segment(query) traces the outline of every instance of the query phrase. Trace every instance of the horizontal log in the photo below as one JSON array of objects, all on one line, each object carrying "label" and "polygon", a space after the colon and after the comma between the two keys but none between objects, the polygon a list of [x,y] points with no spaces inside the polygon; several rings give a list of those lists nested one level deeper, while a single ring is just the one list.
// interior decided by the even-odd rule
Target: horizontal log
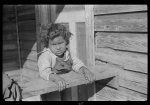
[{"label": "horizontal log", "polygon": [[119,86],[125,87],[129,89],[136,90],[134,91],[140,92],[145,94],[149,94],[147,93],[147,89],[144,85],[143,87],[143,84],[137,83],[133,81],[128,80],[120,78],[119,79]]},{"label": "horizontal log", "polygon": [[21,50],[25,49],[26,50],[32,50],[36,51],[37,49],[37,45],[35,41],[31,40],[21,40],[20,43]]},{"label": "horizontal log", "polygon": [[37,61],[37,52],[32,50],[21,50],[21,56],[23,60],[29,59],[27,60]]},{"label": "horizontal log", "polygon": [[94,13],[95,15],[102,14],[119,13],[126,12],[144,11],[147,11],[147,5],[94,5]]},{"label": "horizontal log", "polygon": [[95,37],[96,43],[96,47],[106,47],[116,49],[128,51],[133,51],[138,52],[147,53],[147,34],[135,34],[131,33],[133,34],[129,33],[111,33],[97,32],[96,34],[97,36]]},{"label": "horizontal log", "polygon": [[99,16],[95,16],[94,19],[94,30],[97,31],[111,31],[126,32],[147,32],[147,12],[142,12],[144,13],[137,13],[123,14],[109,15]]},{"label": "horizontal log", "polygon": [[134,59],[127,59],[127,58],[115,55],[110,55],[102,53],[97,53],[95,58],[98,60],[108,63],[115,65],[118,65],[116,66],[123,68],[121,69],[125,69],[139,72],[143,73],[147,73],[147,63],[145,63],[146,61],[145,62],[139,61],[134,61]]},{"label": "horizontal log", "polygon": [[21,32],[36,32],[36,25],[35,20],[29,20],[27,21],[22,21],[18,22],[18,30],[19,34]]},{"label": "horizontal log", "polygon": [[146,101],[147,99],[147,95],[142,94],[127,88],[121,87],[121,85],[118,89],[120,93],[121,93],[127,96],[129,102],[130,101]]},{"label": "horizontal log", "polygon": [[20,31],[19,36],[20,41],[27,40],[31,40],[36,41],[36,32],[21,32]]}]

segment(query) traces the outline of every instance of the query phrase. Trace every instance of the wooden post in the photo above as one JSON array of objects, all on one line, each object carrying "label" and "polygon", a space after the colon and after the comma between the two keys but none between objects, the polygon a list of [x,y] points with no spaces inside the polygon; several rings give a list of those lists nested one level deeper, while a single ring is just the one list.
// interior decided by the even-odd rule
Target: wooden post
[{"label": "wooden post", "polygon": [[89,69],[93,67],[95,64],[95,56],[94,52],[95,54],[94,47],[95,49],[94,42],[94,18],[93,9],[93,5],[85,5],[85,16],[86,20],[85,18],[86,28],[86,42],[87,56],[87,65],[89,68]]},{"label": "wooden post", "polygon": [[[95,65],[95,47],[94,43],[95,45],[94,38],[94,18],[93,7],[95,6],[91,5],[85,5],[85,16],[86,32],[86,42],[87,58],[87,67],[91,70],[92,70],[91,67],[92,69]],[[88,98],[89,98],[96,93],[96,89],[95,82],[93,84],[89,85],[87,85],[88,94]],[[96,98],[95,96],[94,98]]]},{"label": "wooden post", "polygon": [[[42,43],[41,44],[40,35],[40,27],[43,25],[45,25],[49,23],[50,21],[50,13],[49,9],[48,11],[49,7],[48,5],[35,5],[35,9],[36,21],[36,27],[37,41],[37,53],[41,52],[42,51],[44,47]],[[38,54],[38,56],[37,59],[39,56]]]}]

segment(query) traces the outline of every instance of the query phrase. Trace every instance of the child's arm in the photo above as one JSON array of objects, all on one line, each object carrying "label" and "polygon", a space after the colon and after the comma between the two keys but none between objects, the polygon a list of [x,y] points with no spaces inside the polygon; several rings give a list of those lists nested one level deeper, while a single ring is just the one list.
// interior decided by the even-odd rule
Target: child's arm
[{"label": "child's arm", "polygon": [[50,80],[56,83],[58,87],[59,92],[60,91],[66,88],[67,85],[65,80],[63,78],[56,74],[49,74],[49,80]]},{"label": "child's arm", "polygon": [[90,83],[96,80],[96,78],[94,74],[89,70],[85,67],[83,66],[79,69],[79,73],[83,74],[86,80],[88,80]]},{"label": "child's arm", "polygon": [[94,74],[89,70],[88,70],[82,61],[75,56],[72,56],[73,63],[73,67],[72,65],[73,70],[82,74],[83,74],[86,79],[90,82],[94,81],[95,79],[96,81],[96,78]]},{"label": "child's arm", "polygon": [[52,70],[53,72],[51,65],[52,61],[52,57],[50,56],[49,56],[48,52],[46,52],[42,53],[39,57],[38,62],[39,73],[42,78],[46,80],[50,80],[56,83],[58,86],[59,91],[60,91],[66,87],[66,83],[65,80],[58,75],[57,74],[53,74]]}]

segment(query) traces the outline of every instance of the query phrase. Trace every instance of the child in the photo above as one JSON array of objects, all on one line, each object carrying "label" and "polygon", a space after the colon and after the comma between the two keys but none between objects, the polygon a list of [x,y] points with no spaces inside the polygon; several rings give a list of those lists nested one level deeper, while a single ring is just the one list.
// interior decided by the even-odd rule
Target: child
[{"label": "child", "polygon": [[79,73],[83,74],[88,81],[91,82],[95,80],[94,74],[88,70],[82,62],[76,57],[72,55],[71,54],[69,50],[69,40],[72,34],[68,31],[66,29],[63,25],[59,24],[50,24],[47,28],[47,30],[43,36],[43,39],[45,47],[41,53],[41,54],[38,59],[38,63],[39,71],[41,77],[46,80],[50,80],[56,83],[58,86],[59,91],[60,91],[66,88],[67,83],[66,82],[63,78],[58,75],[60,74],[67,73],[71,71],[72,70]]}]

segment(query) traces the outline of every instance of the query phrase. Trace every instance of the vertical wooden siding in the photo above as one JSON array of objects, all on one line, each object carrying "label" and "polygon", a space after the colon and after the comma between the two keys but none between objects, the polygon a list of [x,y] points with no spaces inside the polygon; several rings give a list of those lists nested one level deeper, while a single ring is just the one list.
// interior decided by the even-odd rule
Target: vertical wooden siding
[{"label": "vertical wooden siding", "polygon": [[135,99],[130,97],[136,97],[139,99],[147,99],[147,67],[147,52],[148,48],[147,37],[147,6],[145,5],[97,5],[95,6],[94,7],[94,24],[96,47],[95,51],[96,65],[103,65],[101,64],[109,65],[113,65],[118,69],[119,75],[119,91],[124,93],[127,94],[129,100],[133,100]]}]

